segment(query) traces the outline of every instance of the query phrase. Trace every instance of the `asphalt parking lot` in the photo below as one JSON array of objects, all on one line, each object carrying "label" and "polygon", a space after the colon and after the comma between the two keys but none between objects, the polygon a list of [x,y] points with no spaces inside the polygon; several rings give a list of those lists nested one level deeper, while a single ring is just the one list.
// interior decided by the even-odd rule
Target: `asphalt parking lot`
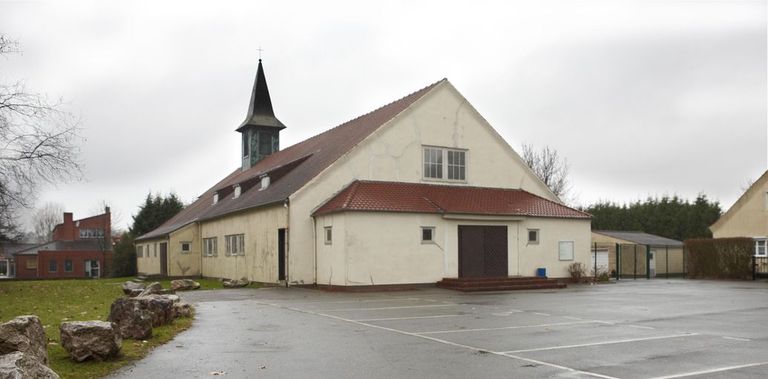
[{"label": "asphalt parking lot", "polygon": [[655,279],[589,286],[572,286],[564,290],[465,294],[436,288],[408,291],[372,293],[334,293],[308,289],[278,288],[191,292],[183,295],[186,300],[197,304],[197,318],[193,327],[134,366],[121,370],[114,378],[198,378],[215,377],[238,378],[296,378],[300,377],[349,378],[587,377],[610,378],[751,378],[768,376],[768,282],[728,282]]}]

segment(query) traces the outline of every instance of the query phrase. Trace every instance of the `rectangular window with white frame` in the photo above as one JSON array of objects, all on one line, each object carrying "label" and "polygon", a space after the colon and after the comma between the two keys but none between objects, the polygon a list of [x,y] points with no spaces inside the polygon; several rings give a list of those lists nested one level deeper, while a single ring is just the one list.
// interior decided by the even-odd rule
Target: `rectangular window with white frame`
[{"label": "rectangular window with white frame", "polygon": [[432,243],[436,242],[435,241],[435,227],[422,227],[421,230],[421,242],[425,244]]},{"label": "rectangular window with white frame", "polygon": [[138,258],[143,258],[143,245],[137,245],[136,248],[136,254]]},{"label": "rectangular window with white frame", "polygon": [[768,257],[767,243],[768,239],[764,238],[755,238],[755,257]]},{"label": "rectangular window with white frame", "polygon": [[559,241],[558,247],[559,253],[559,261],[569,261],[574,260],[574,241]]},{"label": "rectangular window with white frame", "polygon": [[528,229],[528,244],[538,244],[539,242],[539,233],[540,235],[539,229]]},{"label": "rectangular window with white frame", "polygon": [[330,226],[326,227],[324,227],[324,243],[327,245],[332,245],[333,235],[332,227]]},{"label": "rectangular window with white frame", "polygon": [[181,253],[184,254],[188,254],[191,250],[191,242],[183,241],[185,242],[180,242],[181,248]]},{"label": "rectangular window with white frame", "polygon": [[462,181],[466,181],[466,150],[428,146],[423,146],[423,178],[430,180]]},{"label": "rectangular window with white frame", "polygon": [[237,255],[243,256],[245,255],[244,246],[244,234],[238,234],[234,235],[229,235],[225,236],[226,244],[226,255],[229,256],[239,256]]},{"label": "rectangular window with white frame", "polygon": [[203,240],[204,256],[213,257],[213,256],[217,256],[217,237],[212,237],[210,238],[203,238]]}]

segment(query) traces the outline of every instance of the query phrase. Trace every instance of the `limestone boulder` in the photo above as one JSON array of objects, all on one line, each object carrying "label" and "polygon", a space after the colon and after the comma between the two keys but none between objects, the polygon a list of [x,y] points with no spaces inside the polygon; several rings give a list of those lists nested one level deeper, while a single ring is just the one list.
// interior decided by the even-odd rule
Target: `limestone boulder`
[{"label": "limestone boulder", "polygon": [[182,302],[178,302],[173,304],[174,316],[176,318],[181,318],[192,317],[194,310],[191,304]]},{"label": "limestone boulder", "polygon": [[138,296],[140,294],[145,290],[147,284],[131,281],[127,281],[122,284],[122,289],[125,295],[132,297]]},{"label": "limestone boulder", "polygon": [[175,291],[180,291],[195,290],[200,288],[200,283],[190,279],[180,279],[171,281],[171,289]]},{"label": "limestone boulder", "polygon": [[140,296],[132,299],[138,302],[141,308],[150,312],[152,316],[152,325],[155,327],[167,324],[173,321],[174,317],[174,312],[173,307],[174,301],[166,295],[150,294],[152,295]]},{"label": "limestone boulder", "polygon": [[21,352],[40,361],[44,365],[48,364],[47,341],[45,333],[39,318],[34,315],[20,316],[0,325],[0,355],[15,352]]},{"label": "limestone boulder", "polygon": [[22,352],[17,351],[8,354],[0,355],[0,379],[60,379],[58,375],[39,360],[38,357]]},{"label": "limestone boulder", "polygon": [[163,292],[163,290],[162,285],[158,282],[153,282],[144,288],[144,289],[137,297],[145,296],[153,294],[157,294]]},{"label": "limestone boulder", "polygon": [[247,278],[243,277],[242,279],[236,280],[225,279],[222,283],[225,288],[238,288],[247,286],[251,283],[250,282]]},{"label": "limestone boulder", "polygon": [[101,361],[115,357],[119,354],[121,347],[122,339],[116,325],[110,322],[98,321],[75,321],[71,322],[65,322],[60,325],[61,346],[65,349],[73,360],[80,362],[90,359]]},{"label": "limestone boulder", "polygon": [[150,311],[142,307],[141,303],[132,298],[119,298],[111,304],[108,321],[115,323],[122,338],[131,339],[146,339],[152,336],[153,317]]}]

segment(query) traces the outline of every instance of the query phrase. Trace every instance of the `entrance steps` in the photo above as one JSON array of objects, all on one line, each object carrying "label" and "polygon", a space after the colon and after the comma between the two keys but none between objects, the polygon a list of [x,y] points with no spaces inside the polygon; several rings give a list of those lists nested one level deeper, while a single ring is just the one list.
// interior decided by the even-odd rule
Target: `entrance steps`
[{"label": "entrance steps", "polygon": [[464,292],[491,291],[528,290],[545,289],[556,289],[565,288],[567,285],[554,279],[535,277],[480,277],[476,278],[444,278],[436,284],[441,288],[456,290]]}]

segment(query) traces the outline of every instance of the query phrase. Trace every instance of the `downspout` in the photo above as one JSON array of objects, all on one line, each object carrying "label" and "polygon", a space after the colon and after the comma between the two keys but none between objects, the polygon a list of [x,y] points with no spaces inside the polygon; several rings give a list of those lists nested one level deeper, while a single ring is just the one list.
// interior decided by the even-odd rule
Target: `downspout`
[{"label": "downspout", "polygon": [[317,241],[316,230],[317,232],[316,225],[316,219],[314,215],[312,215],[313,229],[313,244],[314,266],[314,284],[317,285],[318,281],[318,276],[317,271],[318,267],[317,258]]},{"label": "downspout", "polygon": [[202,231],[202,227],[201,223],[197,222],[198,235],[197,235],[199,243],[200,250],[199,265],[199,277],[203,279],[203,256],[205,247],[203,245]]},{"label": "downspout", "polygon": [[290,207],[289,198],[286,198],[284,202],[284,206],[286,209],[286,234],[284,244],[285,242],[285,271],[286,281],[285,286],[288,287],[290,282],[290,263],[290,254],[289,249],[291,244],[289,243],[290,235]]}]

